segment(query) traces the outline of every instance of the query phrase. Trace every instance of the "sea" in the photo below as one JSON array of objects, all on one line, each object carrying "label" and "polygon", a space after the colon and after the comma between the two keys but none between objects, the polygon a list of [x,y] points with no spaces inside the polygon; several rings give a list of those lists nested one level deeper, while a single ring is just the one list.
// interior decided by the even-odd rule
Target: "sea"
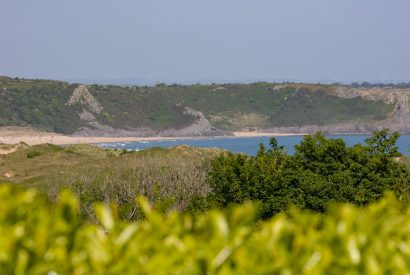
[{"label": "sea", "polygon": [[[99,143],[98,146],[106,148],[125,150],[132,151],[137,151],[152,147],[171,147],[183,145],[208,148],[210,147],[223,149],[238,153],[244,153],[250,155],[256,155],[260,143],[264,144],[268,148],[271,137],[261,137],[215,137],[193,138],[168,140],[150,141],[128,142]],[[293,154],[295,145],[300,144],[304,136],[281,136],[275,137],[280,145],[284,147],[289,154]],[[325,135],[329,138],[342,138],[349,147],[355,144],[364,144],[366,139],[372,135]],[[398,146],[399,152],[406,155],[410,155],[410,135],[401,135],[396,145]]]}]

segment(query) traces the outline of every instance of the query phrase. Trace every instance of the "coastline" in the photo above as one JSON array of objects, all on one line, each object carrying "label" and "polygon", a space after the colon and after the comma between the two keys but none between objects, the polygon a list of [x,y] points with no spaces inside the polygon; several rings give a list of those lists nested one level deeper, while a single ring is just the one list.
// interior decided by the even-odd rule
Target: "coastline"
[{"label": "coastline", "polygon": [[[214,138],[238,138],[261,137],[273,137],[296,136],[304,136],[310,133],[294,133],[272,132],[254,132],[244,131],[232,132],[232,136],[159,136],[137,137],[116,137],[94,136],[73,136],[63,135],[51,132],[46,132],[27,127],[8,126],[6,127],[0,127],[0,144],[16,144],[23,142],[29,145],[35,145],[49,143],[57,145],[89,144],[124,142],[158,141],[177,140],[188,140]],[[372,133],[325,133],[328,135],[357,135],[370,134]]]},{"label": "coastline", "polygon": [[[16,133],[0,131],[0,143],[9,144],[15,144],[23,142],[29,145],[34,145],[48,143],[59,145],[86,144],[108,143],[115,142],[129,142],[152,141],[173,140],[194,139],[209,138],[204,136],[171,137],[160,136],[144,137],[94,137],[68,136],[51,133],[46,133],[42,132],[25,134],[21,132]],[[230,138],[252,137],[277,136],[299,136],[305,134],[279,133],[249,132],[233,132],[233,136],[213,136],[213,138],[225,137]]]}]

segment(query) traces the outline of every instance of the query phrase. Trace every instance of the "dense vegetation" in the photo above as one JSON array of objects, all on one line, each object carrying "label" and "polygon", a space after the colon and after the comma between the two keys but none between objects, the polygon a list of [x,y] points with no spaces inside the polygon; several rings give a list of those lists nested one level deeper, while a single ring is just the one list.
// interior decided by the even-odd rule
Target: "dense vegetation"
[{"label": "dense vegetation", "polygon": [[[193,85],[186,86],[178,85],[158,85],[154,87],[125,87],[106,85],[88,85],[89,91],[103,107],[103,112],[94,114],[100,123],[120,129],[148,129],[157,131],[173,128],[178,129],[191,125],[196,118],[183,112],[186,106],[202,112],[214,126],[223,130],[260,129],[281,126],[325,125],[355,121],[365,122],[383,120],[393,111],[393,106],[379,101],[367,101],[360,98],[341,98],[330,94],[339,86],[331,85],[253,83],[255,84]],[[0,126],[31,126],[60,133],[70,134],[87,125],[78,116],[84,107],[78,104],[72,105],[66,104],[77,85],[56,81],[15,79],[0,77]]]},{"label": "dense vegetation", "polygon": [[130,224],[116,218],[116,208],[99,204],[94,207],[99,222],[95,224],[85,223],[78,217],[78,201],[65,191],[53,208],[38,192],[2,185],[0,189],[0,269],[3,274],[277,274],[407,274],[410,269],[410,207],[398,202],[392,195],[366,208],[357,208],[350,205],[340,205],[331,209],[327,215],[314,214],[293,209],[289,214],[281,214],[268,221],[255,224],[256,208],[248,204],[227,211],[215,210],[199,216],[184,215],[179,213],[162,214],[152,209],[145,200],[140,199],[140,206],[146,218]]},{"label": "dense vegetation", "polygon": [[342,139],[328,139],[319,133],[313,136],[306,136],[300,145],[295,146],[296,151],[294,155],[287,155],[274,139],[271,140],[271,147],[267,150],[261,145],[258,154],[254,157],[238,154],[232,154],[222,155],[213,161],[209,179],[213,191],[209,196],[221,206],[225,207],[233,203],[241,203],[248,200],[261,202],[261,217],[267,218],[286,209],[291,205],[319,212],[324,212],[330,202],[348,202],[358,205],[366,205],[380,198],[386,190],[394,190],[398,195],[407,197],[410,190],[410,171],[409,166],[399,162],[395,157],[399,156],[395,143],[398,137],[397,132],[391,135],[385,130],[375,134],[366,140],[366,145],[356,145],[352,147],[347,147]]}]

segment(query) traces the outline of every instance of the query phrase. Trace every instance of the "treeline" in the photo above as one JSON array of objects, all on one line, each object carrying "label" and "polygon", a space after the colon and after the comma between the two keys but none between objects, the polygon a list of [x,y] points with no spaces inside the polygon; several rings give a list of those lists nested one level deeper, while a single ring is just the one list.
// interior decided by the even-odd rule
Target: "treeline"
[{"label": "treeline", "polygon": [[351,87],[358,88],[401,88],[410,88],[410,82],[392,83],[373,83],[365,82],[357,83],[359,82],[354,82],[350,84]]},{"label": "treeline", "polygon": [[261,218],[268,218],[286,209],[292,205],[317,212],[324,212],[330,202],[346,202],[361,206],[366,205],[379,199],[388,190],[393,191],[402,198],[407,199],[409,194],[410,172],[409,166],[399,162],[399,154],[395,145],[400,134],[394,133],[390,135],[385,130],[377,133],[365,140],[367,144],[348,147],[342,139],[329,139],[319,133],[313,136],[307,135],[300,144],[295,147],[295,155],[288,155],[273,137],[270,142],[270,148],[266,149],[261,143],[257,156],[251,156],[230,153],[221,155],[212,162],[212,168],[209,174],[209,183],[212,191],[203,202],[202,207],[215,204],[221,207],[226,207],[232,204],[239,204],[249,200],[259,202],[261,206]]}]

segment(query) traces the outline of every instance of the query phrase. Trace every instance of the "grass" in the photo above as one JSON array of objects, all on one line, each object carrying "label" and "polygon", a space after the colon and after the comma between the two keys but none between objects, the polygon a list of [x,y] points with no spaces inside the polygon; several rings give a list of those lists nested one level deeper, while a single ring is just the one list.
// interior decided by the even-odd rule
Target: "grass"
[{"label": "grass", "polygon": [[[122,217],[132,219],[135,212],[129,205],[134,205],[135,196],[141,195],[146,196],[154,205],[163,202],[168,204],[170,208],[185,211],[194,197],[206,195],[210,190],[206,179],[210,164],[210,159],[222,152],[217,149],[203,149],[181,146],[170,148],[151,148],[139,152],[105,149],[90,145],[75,145],[64,147],[48,144],[43,144],[20,149],[13,153],[0,157],[0,181],[8,181],[14,184],[30,188],[36,188],[46,193],[51,200],[55,201],[61,189],[68,188],[74,191],[82,203],[82,212],[85,216],[92,213],[91,209],[94,202],[99,201],[110,203],[114,202],[120,206]],[[11,178],[6,178],[5,173],[13,173]]]},{"label": "grass", "polygon": [[[93,148],[93,146],[79,146],[79,145],[64,147],[66,148],[50,144],[44,144],[27,147],[19,150],[15,152],[2,157],[0,164],[0,178],[5,172],[12,171],[15,176],[8,180],[13,182],[25,185],[30,181],[30,185],[34,185],[41,184],[49,173],[58,173],[60,167],[67,165],[72,165],[89,161],[94,161],[109,153],[99,148]],[[33,178],[39,179],[33,182]]]}]

